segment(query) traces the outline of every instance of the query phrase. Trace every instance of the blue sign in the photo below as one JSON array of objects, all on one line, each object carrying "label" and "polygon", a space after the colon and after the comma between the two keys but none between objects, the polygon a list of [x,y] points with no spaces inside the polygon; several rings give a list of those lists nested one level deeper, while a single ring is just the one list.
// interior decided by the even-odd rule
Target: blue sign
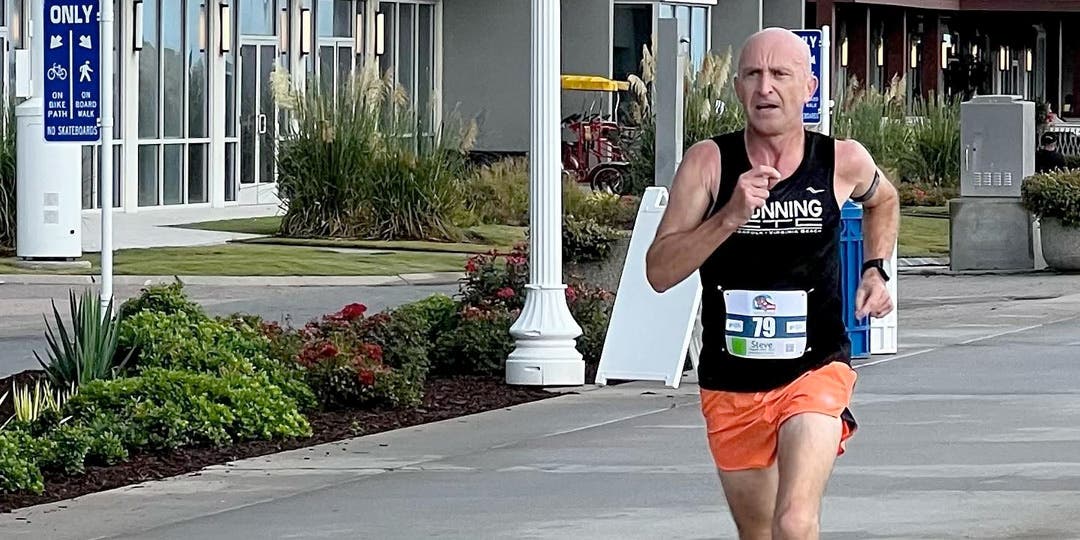
[{"label": "blue sign", "polygon": [[822,30],[794,30],[794,32],[802,38],[810,48],[811,56],[810,60],[812,72],[819,82],[818,86],[810,101],[804,106],[803,119],[804,124],[818,124],[822,122],[822,114],[821,85],[822,75],[821,71],[822,51]]},{"label": "blue sign", "polygon": [[60,142],[93,142],[99,140],[100,96],[99,68],[100,64],[100,23],[99,0],[44,0],[44,74],[44,127],[46,140]]}]

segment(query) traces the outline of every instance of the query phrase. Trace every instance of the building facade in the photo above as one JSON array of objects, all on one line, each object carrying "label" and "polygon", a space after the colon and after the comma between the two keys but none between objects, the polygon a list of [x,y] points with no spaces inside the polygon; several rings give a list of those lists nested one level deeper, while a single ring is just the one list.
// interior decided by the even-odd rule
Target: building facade
[{"label": "building facade", "polygon": [[[433,102],[435,119],[452,110],[480,122],[478,151],[523,152],[529,147],[530,0],[116,0],[113,206],[129,213],[178,206],[208,207],[276,203],[275,153],[285,118],[275,105],[269,82],[276,66],[288,71],[299,87],[314,79],[325,87],[339,87],[369,62],[391,71],[417,105]],[[838,82],[852,76],[879,85],[897,71],[907,73],[914,93],[976,85],[983,91],[1018,92],[1033,98],[1043,96],[1064,116],[1080,113],[1080,48],[1066,38],[1070,26],[1080,22],[1080,0],[939,0],[886,2],[873,0],[562,0],[562,72],[620,78],[638,71],[643,45],[651,45],[659,17],[676,17],[692,63],[699,63],[707,51],[734,50],[753,32],[768,25],[795,28],[833,24]],[[0,0],[0,49],[5,55],[2,81],[6,95],[14,95],[17,50],[32,50],[30,7],[41,0]],[[97,192],[98,146],[83,148],[83,207],[89,211],[101,206]],[[969,52],[991,73],[984,79],[956,78],[950,69]],[[590,107],[595,96],[565,93],[562,106],[567,113]],[[1001,57],[1005,69],[992,71]]]},{"label": "building facade", "polygon": [[807,20],[816,25],[831,24],[835,30],[834,64],[837,68],[834,87],[841,91],[854,78],[860,86],[881,89],[889,86],[895,77],[903,76],[906,96],[959,96],[964,100],[975,94],[1011,94],[1046,103],[1064,120],[1080,120],[1080,42],[1069,37],[1080,24],[1080,0],[815,0],[806,4]]}]

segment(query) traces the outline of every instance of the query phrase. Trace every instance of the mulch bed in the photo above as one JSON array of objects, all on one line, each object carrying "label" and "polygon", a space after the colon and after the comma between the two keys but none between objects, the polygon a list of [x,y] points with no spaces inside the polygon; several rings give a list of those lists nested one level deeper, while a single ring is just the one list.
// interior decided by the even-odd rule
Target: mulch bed
[{"label": "mulch bed", "polygon": [[[502,379],[486,377],[456,377],[428,380],[423,403],[415,409],[318,412],[308,414],[313,430],[313,437],[283,441],[252,441],[225,448],[185,448],[166,454],[133,454],[128,461],[111,467],[88,466],[84,474],[72,477],[55,476],[46,480],[43,495],[19,494],[0,494],[0,512],[9,512],[14,509],[57,501],[115,488],[194,472],[208,466],[331,442],[473,414],[558,396],[541,388],[507,386]],[[0,380],[0,395],[14,383],[22,384],[33,381],[41,372],[27,371]],[[0,415],[6,419],[13,413],[10,396],[0,408]],[[595,366],[589,367],[586,380],[593,381]]]}]

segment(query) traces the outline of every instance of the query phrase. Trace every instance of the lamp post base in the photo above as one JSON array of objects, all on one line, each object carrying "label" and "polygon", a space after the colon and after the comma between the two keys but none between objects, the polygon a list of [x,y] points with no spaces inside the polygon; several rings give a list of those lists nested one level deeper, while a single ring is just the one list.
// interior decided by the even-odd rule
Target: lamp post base
[{"label": "lamp post base", "polygon": [[571,315],[565,299],[565,285],[543,287],[529,284],[526,301],[519,318],[509,330],[516,339],[516,348],[509,356],[506,363],[506,383],[512,385],[562,386],[579,386],[585,383],[585,365],[581,353],[577,351],[575,338],[581,335],[582,331]]}]

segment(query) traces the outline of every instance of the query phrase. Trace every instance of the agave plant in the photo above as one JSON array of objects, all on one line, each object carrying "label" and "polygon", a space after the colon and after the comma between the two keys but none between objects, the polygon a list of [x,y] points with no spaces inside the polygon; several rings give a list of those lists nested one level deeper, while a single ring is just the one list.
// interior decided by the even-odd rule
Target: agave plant
[{"label": "agave plant", "polygon": [[49,363],[44,362],[35,350],[35,356],[43,367],[50,381],[57,387],[77,386],[93,380],[114,378],[129,361],[132,351],[121,359],[117,355],[119,332],[119,321],[113,317],[113,305],[110,301],[103,311],[93,291],[86,289],[79,300],[74,291],[69,291],[70,313],[70,330],[65,323],[53,301],[52,304],[58,338],[46,318]]},{"label": "agave plant", "polygon": [[22,422],[35,422],[44,411],[53,411],[59,414],[68,399],[78,393],[75,385],[71,384],[68,391],[54,391],[48,381],[37,380],[32,393],[29,385],[25,385],[20,388],[14,388],[14,398],[13,405],[16,419]]}]

